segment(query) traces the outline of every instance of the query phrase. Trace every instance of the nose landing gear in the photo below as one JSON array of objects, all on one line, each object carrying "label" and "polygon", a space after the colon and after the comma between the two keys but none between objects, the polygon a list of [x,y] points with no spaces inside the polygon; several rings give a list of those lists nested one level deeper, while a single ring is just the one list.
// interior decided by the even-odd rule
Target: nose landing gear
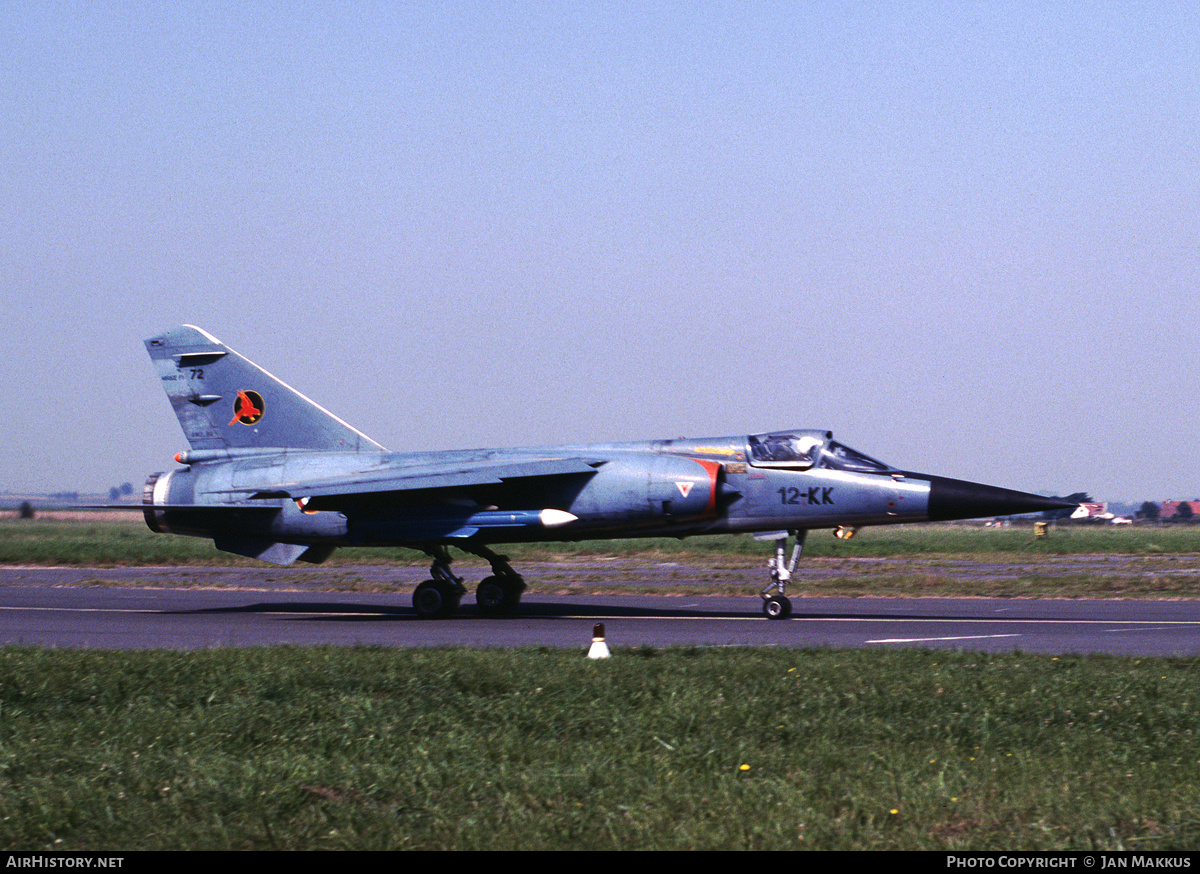
[{"label": "nose landing gear", "polygon": [[[786,586],[794,571],[801,555],[808,531],[805,529],[794,532],[783,532],[771,536],[775,544],[775,557],[768,562],[772,582],[760,592],[763,602],[763,613],[769,619],[786,619],[791,615],[792,605],[786,594]],[[796,539],[790,559],[785,561],[786,546],[789,534],[794,534]]]}]

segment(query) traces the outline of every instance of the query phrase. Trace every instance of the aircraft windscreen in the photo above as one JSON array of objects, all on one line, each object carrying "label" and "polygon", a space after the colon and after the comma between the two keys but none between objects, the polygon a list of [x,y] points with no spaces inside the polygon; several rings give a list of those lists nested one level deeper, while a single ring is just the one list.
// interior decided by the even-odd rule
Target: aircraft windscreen
[{"label": "aircraft windscreen", "polygon": [[831,441],[826,445],[820,467],[854,472],[873,473],[894,470],[891,466],[870,457],[835,441]]},{"label": "aircraft windscreen", "polygon": [[752,463],[761,466],[781,466],[807,468],[813,466],[822,441],[810,435],[771,434],[765,435],[750,436],[749,441]]}]

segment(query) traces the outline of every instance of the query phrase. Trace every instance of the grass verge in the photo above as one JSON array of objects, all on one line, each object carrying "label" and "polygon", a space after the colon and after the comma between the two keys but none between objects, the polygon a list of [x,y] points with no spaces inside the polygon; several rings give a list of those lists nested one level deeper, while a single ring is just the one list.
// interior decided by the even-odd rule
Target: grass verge
[{"label": "grass verge", "polygon": [[[838,540],[822,529],[812,532],[805,549],[806,558],[876,558],[880,557],[968,555],[979,558],[1030,558],[1094,554],[1157,556],[1200,553],[1200,526],[1058,526],[1044,539],[1036,539],[1031,526],[992,528],[973,525],[928,523],[864,529],[850,540]],[[67,519],[44,515],[34,520],[0,517],[0,564],[64,565],[68,566],[157,565],[262,566],[259,562],[219,551],[207,539],[152,533],[137,515],[74,514],[86,517]],[[683,539],[660,538],[504,545],[503,551],[517,560],[608,556],[658,558],[693,556],[735,564],[745,560],[760,564],[772,548],[748,535],[712,535]],[[328,561],[329,566],[387,564],[428,564],[428,558],[418,551],[400,548],[341,548]]]},{"label": "grass verge", "polygon": [[[849,541],[838,540],[825,531],[812,532],[793,592],[828,596],[921,596],[1155,598],[1194,598],[1200,581],[1200,528],[1188,526],[1061,526],[1043,540],[1035,539],[1031,527],[991,528],[964,525],[914,525],[864,530]],[[742,594],[766,583],[765,563],[772,546],[745,535],[700,537],[683,540],[659,539],[504,545],[515,567],[524,570],[532,592]],[[269,567],[262,563],[221,552],[205,539],[153,534],[137,519],[72,520],[45,518],[33,520],[0,519],[0,565],[97,567],[140,566],[179,568]],[[414,549],[338,549],[321,570],[321,578],[330,588],[381,591],[412,587],[364,568],[428,565],[428,557]],[[456,552],[456,565],[470,580],[486,574],[485,561]],[[188,585],[183,570],[164,572],[162,585]],[[154,585],[154,580],[141,579],[139,585]],[[278,568],[281,579],[293,572]]]},{"label": "grass verge", "polygon": [[606,662],[589,662],[580,652],[294,648],[175,652],[91,652],[0,648],[0,846],[13,850],[258,849],[1196,849],[1200,844],[1200,737],[1194,725],[1200,694],[1195,661],[901,651],[619,650]]}]

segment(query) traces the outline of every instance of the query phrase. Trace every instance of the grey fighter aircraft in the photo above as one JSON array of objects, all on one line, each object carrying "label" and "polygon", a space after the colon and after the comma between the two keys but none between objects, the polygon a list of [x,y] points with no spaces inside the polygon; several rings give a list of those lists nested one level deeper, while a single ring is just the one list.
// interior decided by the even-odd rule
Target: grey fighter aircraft
[{"label": "grey fighter aircraft", "polygon": [[279,564],[323,561],[339,546],[402,546],[424,551],[432,558],[431,579],[416,586],[412,604],[422,619],[452,615],[467,590],[451,568],[450,546],[484,558],[493,571],[475,589],[479,610],[491,616],[514,612],[526,584],[494,546],[504,543],[747,532],[776,544],[768,583],[761,593],[765,616],[780,620],[792,612],[786,591],[809,531],[1026,513],[1073,506],[1057,499],[898,469],[835,441],[830,431],[805,429],[729,437],[504,449],[393,453],[203,331],[183,325],[144,341],[191,448],[174,456],[181,467],[149,476],[143,491],[144,518],[153,531],[212,538],[218,549]]}]

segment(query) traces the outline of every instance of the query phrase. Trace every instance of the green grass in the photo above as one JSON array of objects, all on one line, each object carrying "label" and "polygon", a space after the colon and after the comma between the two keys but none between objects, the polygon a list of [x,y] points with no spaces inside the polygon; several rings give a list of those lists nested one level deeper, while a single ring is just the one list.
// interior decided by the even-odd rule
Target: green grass
[{"label": "green grass", "polygon": [[[1031,527],[989,528],[966,525],[911,525],[865,529],[846,542],[823,530],[811,533],[792,591],[797,594],[854,596],[1110,597],[1195,598],[1200,581],[1200,528],[1189,526],[1058,526],[1044,539],[1035,539]],[[534,592],[565,594],[650,591],[660,594],[743,594],[766,583],[765,565],[773,546],[744,535],[675,539],[623,540],[502,546]],[[205,567],[266,567],[263,563],[220,552],[206,539],[154,534],[138,518],[73,521],[49,518],[27,521],[0,519],[0,565]],[[339,549],[324,567],[330,588],[395,591],[397,583],[359,580],[354,569],[370,566],[426,566],[430,559],[418,551],[398,548],[366,549]],[[470,580],[486,574],[484,561],[454,550],[456,565]],[[163,585],[188,585],[180,570],[163,575]]]},{"label": "green grass", "polygon": [[[979,557],[1030,557],[1096,554],[1159,556],[1200,553],[1200,526],[1133,526],[1057,525],[1045,539],[1036,539],[1030,526],[995,528],[957,524],[913,524],[900,526],[865,528],[849,541],[836,539],[826,530],[811,533],[804,553],[807,558],[862,558],[907,556],[968,555]],[[75,521],[43,516],[34,520],[0,519],[0,563],[82,566],[149,565],[261,565],[254,561],[218,551],[208,539],[155,534],[146,527],[139,515],[116,517]],[[715,535],[683,539],[657,538],[504,545],[503,552],[516,558],[531,559],[614,556],[741,558],[759,563],[772,547],[747,535]],[[427,557],[414,550],[397,548],[346,548],[336,551],[329,565],[428,563]]]},{"label": "green grass", "polygon": [[1200,685],[1193,660],[1052,657],[909,651],[619,650],[606,662],[589,662],[580,652],[309,649],[109,653],[0,649],[0,847],[13,850],[258,849],[1062,849],[1167,850],[1200,848]]}]

